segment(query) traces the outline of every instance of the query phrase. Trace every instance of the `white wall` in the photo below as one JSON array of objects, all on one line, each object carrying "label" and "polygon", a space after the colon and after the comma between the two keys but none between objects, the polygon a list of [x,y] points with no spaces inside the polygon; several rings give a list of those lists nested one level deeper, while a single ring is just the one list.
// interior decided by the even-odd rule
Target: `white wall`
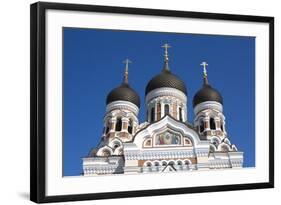
[{"label": "white wall", "polygon": [[[0,9],[0,73],[0,137],[1,141],[0,146],[0,157],[1,161],[0,176],[0,204],[32,204],[28,201],[29,195],[29,4],[35,1],[13,0],[9,1],[2,1]],[[280,56],[281,17],[279,1],[259,1],[233,0],[229,1],[221,0],[198,0],[194,1],[166,0],[137,0],[133,1],[125,0],[100,0],[92,1],[88,0],[80,1],[60,1],[63,2],[111,5],[135,7],[198,11],[255,15],[264,15],[275,16],[275,52]],[[134,199],[125,199],[103,200],[94,203],[97,204],[127,203],[141,204],[146,203],[169,204],[181,203],[198,204],[226,201],[225,202],[229,204],[243,204],[247,201],[253,203],[268,203],[268,199],[275,200],[280,197],[280,158],[281,154],[280,149],[276,149],[276,189],[241,191],[210,193],[140,198]],[[281,73],[280,69],[276,69],[275,75],[276,83],[275,89],[278,91],[281,85],[281,80],[276,80],[281,78]],[[281,92],[275,92],[276,105],[281,104]],[[275,148],[279,148],[281,142],[279,133],[276,133]],[[72,202],[69,204],[93,204],[93,202],[85,201],[83,202]],[[276,58],[275,68],[280,68],[280,58]],[[280,115],[280,106],[276,107],[275,116]],[[276,119],[276,124],[281,125],[280,118]]]}]

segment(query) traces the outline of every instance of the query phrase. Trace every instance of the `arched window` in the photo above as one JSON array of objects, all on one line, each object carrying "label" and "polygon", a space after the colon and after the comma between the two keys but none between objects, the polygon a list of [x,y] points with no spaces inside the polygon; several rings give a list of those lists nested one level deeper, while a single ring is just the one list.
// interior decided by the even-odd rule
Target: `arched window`
[{"label": "arched window", "polygon": [[185,160],[184,163],[186,165],[190,165],[190,161],[189,160]]},{"label": "arched window", "polygon": [[182,165],[182,161],[177,161],[177,165]]},{"label": "arched window", "polygon": [[168,115],[169,113],[169,105],[167,104],[165,104],[164,109],[164,115]]},{"label": "arched window", "polygon": [[199,128],[201,134],[204,130],[204,122],[201,118]]},{"label": "arched window", "polygon": [[152,165],[151,162],[147,162],[146,166],[149,167],[153,166]]},{"label": "arched window", "polygon": [[116,129],[114,130],[118,131],[121,131],[122,127],[122,120],[119,116],[117,119],[116,125]]},{"label": "arched window", "polygon": [[221,123],[221,131],[224,131],[223,127],[223,123]]},{"label": "arched window", "polygon": [[155,120],[155,109],[154,106],[151,110],[151,114],[150,118],[151,120],[149,121],[154,122]]},{"label": "arched window", "polygon": [[214,118],[210,118],[210,128],[211,130],[215,130],[216,128],[215,122]]},{"label": "arched window", "polygon": [[179,120],[182,121],[183,121],[182,114],[182,108],[180,106],[179,111]]},{"label": "arched window", "polygon": [[133,123],[131,119],[129,120],[128,131],[131,135],[132,133],[133,127]]},{"label": "arched window", "polygon": [[109,131],[109,126],[107,126],[105,132],[106,135]]}]

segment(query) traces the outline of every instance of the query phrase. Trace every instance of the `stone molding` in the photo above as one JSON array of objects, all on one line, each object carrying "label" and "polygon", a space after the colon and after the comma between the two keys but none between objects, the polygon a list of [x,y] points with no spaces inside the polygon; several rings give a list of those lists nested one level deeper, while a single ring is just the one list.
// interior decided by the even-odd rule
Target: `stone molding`
[{"label": "stone molding", "polygon": [[203,110],[209,109],[213,109],[218,111],[222,113],[223,112],[223,108],[222,104],[219,103],[214,101],[205,101],[207,102],[203,102],[195,106],[194,111],[195,115],[198,115],[199,112]]},{"label": "stone molding", "polygon": [[116,101],[109,103],[106,107],[106,113],[108,113],[112,111],[113,110],[119,109],[121,110],[123,109],[128,110],[132,112],[137,116],[139,112],[139,108],[137,106],[130,102],[126,101]]},{"label": "stone molding", "polygon": [[153,99],[157,97],[166,96],[170,96],[175,97],[181,100],[183,104],[186,104],[187,102],[187,96],[182,92],[176,89],[167,87],[161,87],[163,88],[158,88],[153,90],[146,95],[146,104],[147,104]]}]

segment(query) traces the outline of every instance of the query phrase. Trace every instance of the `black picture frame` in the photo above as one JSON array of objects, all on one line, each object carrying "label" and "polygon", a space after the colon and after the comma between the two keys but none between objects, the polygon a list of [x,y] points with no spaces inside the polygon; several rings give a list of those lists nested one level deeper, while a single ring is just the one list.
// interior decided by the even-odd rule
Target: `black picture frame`
[{"label": "black picture frame", "polygon": [[[30,200],[39,203],[84,200],[91,200],[115,198],[148,196],[191,193],[238,190],[268,188],[274,188],[274,17],[238,15],[211,13],[164,10],[103,6],[75,4],[55,3],[39,2],[31,5],[30,10],[30,103],[30,196]],[[46,21],[46,13],[47,9],[74,11],[98,12],[107,13],[115,13],[173,17],[204,19],[256,22],[261,22],[269,24],[269,103],[269,156],[269,182],[232,185],[210,186],[190,188],[163,189],[120,192],[82,194],[51,196],[46,196],[46,192],[45,187],[46,183],[45,162],[45,153],[46,129],[45,125],[46,107],[46,84],[45,80],[46,74],[45,66],[46,62],[45,57],[45,41],[46,33],[45,29]]]}]

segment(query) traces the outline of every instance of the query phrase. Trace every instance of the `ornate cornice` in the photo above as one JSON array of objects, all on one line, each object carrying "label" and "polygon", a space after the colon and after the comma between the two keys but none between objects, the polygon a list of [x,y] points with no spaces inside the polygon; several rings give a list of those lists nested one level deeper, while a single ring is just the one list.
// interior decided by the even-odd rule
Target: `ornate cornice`
[{"label": "ornate cornice", "polygon": [[205,101],[207,102],[203,102],[195,106],[194,111],[195,115],[197,115],[200,111],[208,109],[212,109],[217,110],[222,113],[223,112],[223,108],[222,104],[219,103],[214,101]]},{"label": "ornate cornice", "polygon": [[126,101],[116,101],[109,103],[106,107],[106,112],[108,113],[112,111],[113,110],[119,109],[120,110],[128,110],[132,112],[137,116],[139,111],[139,108],[134,104],[130,102]]},{"label": "ornate cornice", "polygon": [[147,94],[146,99],[146,104],[147,104],[153,99],[158,97],[169,96],[177,98],[182,101],[182,103],[186,104],[187,100],[187,96],[182,92],[177,89],[166,87],[162,87],[164,88],[158,88],[153,90]]},{"label": "ornate cornice", "polygon": [[162,159],[181,158],[191,158],[195,157],[194,151],[193,150],[185,151],[161,151],[155,150],[157,151],[147,151],[143,152],[135,151],[125,151],[124,154],[125,160],[147,160]]}]

